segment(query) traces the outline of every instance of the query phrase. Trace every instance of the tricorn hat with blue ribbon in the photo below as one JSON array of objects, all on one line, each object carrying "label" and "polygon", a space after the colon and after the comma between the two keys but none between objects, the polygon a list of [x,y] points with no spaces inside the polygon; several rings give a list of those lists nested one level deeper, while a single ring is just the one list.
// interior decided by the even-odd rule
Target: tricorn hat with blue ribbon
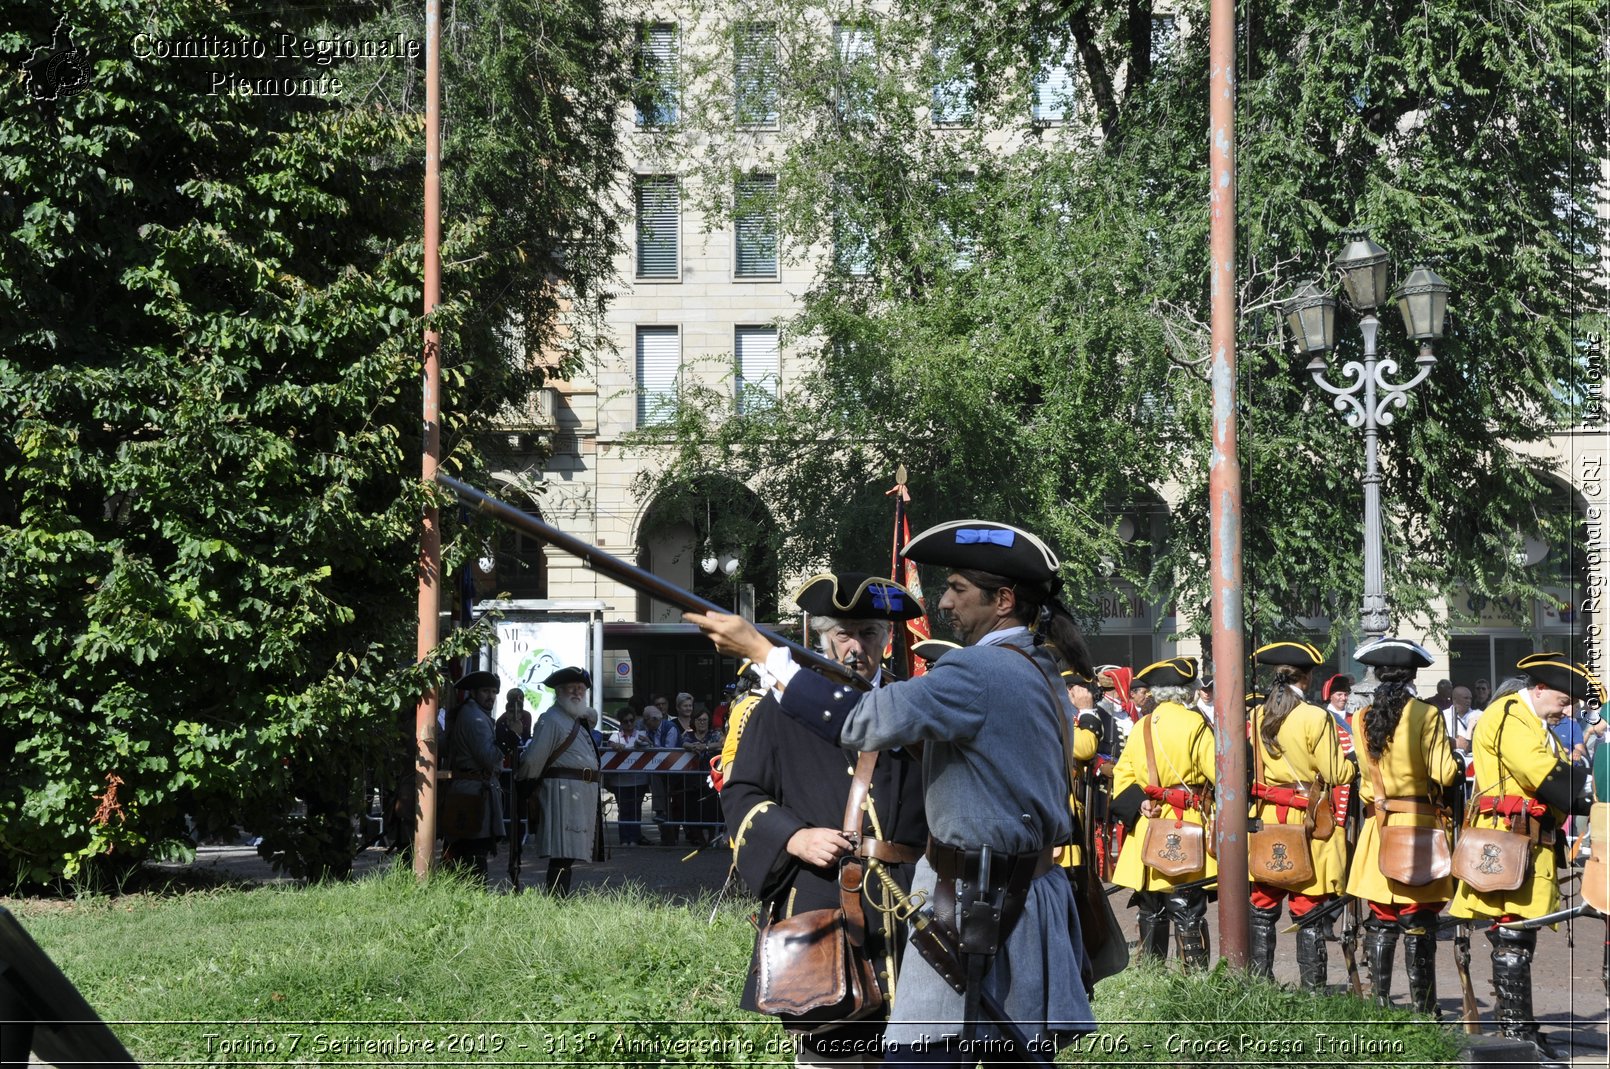
[{"label": "tricorn hat with blue ribbon", "polygon": [[802,610],[811,615],[853,620],[879,619],[896,620],[914,619],[924,615],[923,608],[909,590],[892,580],[859,572],[821,573],[808,579],[794,594],[794,600]]},{"label": "tricorn hat with blue ribbon", "polygon": [[911,561],[961,569],[982,571],[1010,579],[1037,584],[1052,592],[1059,586],[1056,577],[1060,561],[1044,541],[1033,534],[1007,524],[970,519],[949,522],[931,527],[914,536],[901,550],[901,555]]}]

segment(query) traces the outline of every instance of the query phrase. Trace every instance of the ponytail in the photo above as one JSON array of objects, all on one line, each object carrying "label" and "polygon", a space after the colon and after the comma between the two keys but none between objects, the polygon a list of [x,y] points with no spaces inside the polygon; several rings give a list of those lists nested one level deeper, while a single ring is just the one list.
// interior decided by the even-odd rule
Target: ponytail
[{"label": "ponytail", "polygon": [[1302,698],[1293,691],[1292,687],[1307,684],[1311,670],[1285,665],[1276,668],[1270,694],[1263,706],[1263,715],[1260,719],[1260,735],[1270,756],[1278,758],[1283,752],[1277,741],[1279,731],[1286,717],[1302,702]]},{"label": "ponytail", "polygon": [[1407,684],[1416,677],[1416,669],[1407,667],[1381,667],[1376,672],[1380,684],[1374,693],[1372,703],[1363,713],[1367,751],[1372,760],[1378,761],[1384,753],[1394,734],[1401,719],[1402,712],[1410,697]]}]

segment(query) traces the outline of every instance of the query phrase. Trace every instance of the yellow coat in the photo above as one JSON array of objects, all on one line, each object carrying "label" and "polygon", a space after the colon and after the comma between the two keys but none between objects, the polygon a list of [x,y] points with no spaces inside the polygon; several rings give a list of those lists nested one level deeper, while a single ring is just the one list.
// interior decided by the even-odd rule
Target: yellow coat
[{"label": "yellow coat", "polygon": [[[1486,709],[1477,722],[1471,741],[1477,792],[1470,805],[1487,796],[1522,795],[1535,800],[1537,788],[1565,757],[1552,733],[1520,693],[1501,698]],[[1531,847],[1531,874],[1516,891],[1477,893],[1460,881],[1449,911],[1455,917],[1497,917],[1508,913],[1526,919],[1557,911],[1560,901],[1554,848],[1540,843]],[[1480,827],[1497,827],[1505,822],[1495,816],[1478,816],[1474,822]],[[1551,808],[1550,812],[1557,827],[1565,814]],[[1502,752],[1498,749],[1502,730]]]},{"label": "yellow coat", "polygon": [[[1460,771],[1451,751],[1443,716],[1433,707],[1415,698],[1405,703],[1398,724],[1378,763],[1368,756],[1363,710],[1353,720],[1353,737],[1360,764],[1358,791],[1361,805],[1375,801],[1374,781],[1368,766],[1377,764],[1387,797],[1440,802],[1442,787],[1453,783]],[[1348,895],[1381,904],[1444,903],[1451,899],[1454,889],[1451,875],[1422,886],[1409,886],[1386,878],[1379,868],[1380,836],[1377,817],[1364,816],[1346,888]],[[1429,815],[1394,813],[1386,818],[1392,826],[1434,826],[1437,819]]]},{"label": "yellow coat", "polygon": [[[1077,766],[1087,765],[1097,754],[1099,739],[1095,733],[1083,727],[1075,727],[1073,738],[1073,756]],[[1073,868],[1084,864],[1083,849],[1076,836],[1074,842],[1067,845],[1059,856],[1059,863],[1065,868]],[[1085,819],[1084,808],[1077,792],[1069,796],[1070,810],[1078,822]],[[1095,774],[1086,766],[1083,770],[1076,769],[1079,775],[1088,776]]]},{"label": "yellow coat", "polygon": [[[1250,719],[1253,743],[1258,749],[1263,765],[1265,784],[1310,783],[1321,777],[1329,788],[1352,781],[1358,769],[1343,755],[1334,722],[1327,710],[1303,701],[1286,716],[1277,735],[1281,756],[1271,757],[1259,733],[1265,708],[1259,705]],[[1290,892],[1315,897],[1340,893],[1346,865],[1346,839],[1339,826],[1327,840],[1312,840],[1309,847],[1315,875],[1311,883]],[[1249,815],[1266,823],[1301,824],[1305,819],[1305,810],[1287,806],[1283,822],[1276,804],[1258,798],[1253,803]]]},{"label": "yellow coat", "polygon": [[[1146,747],[1146,726],[1151,721],[1160,787],[1183,785],[1189,787],[1212,786],[1215,781],[1215,747],[1213,729],[1201,713],[1173,702],[1163,702],[1133,727],[1128,742],[1113,769],[1112,797],[1116,798],[1132,785],[1146,786],[1149,781]],[[1158,890],[1216,875],[1216,861],[1208,855],[1202,870],[1170,878],[1145,865],[1140,858],[1150,818],[1140,815],[1132,834],[1126,836],[1112,882],[1136,890]],[[1165,806],[1163,820],[1183,819],[1188,824],[1202,825],[1204,816],[1194,809],[1182,811]]]}]

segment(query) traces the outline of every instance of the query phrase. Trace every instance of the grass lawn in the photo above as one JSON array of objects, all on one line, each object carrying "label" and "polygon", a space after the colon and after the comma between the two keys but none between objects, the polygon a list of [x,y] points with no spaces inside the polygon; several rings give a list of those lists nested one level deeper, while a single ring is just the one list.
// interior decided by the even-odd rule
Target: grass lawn
[{"label": "grass lawn", "polygon": [[[634,891],[581,895],[561,903],[539,894],[490,895],[445,878],[422,887],[405,871],[344,884],[54,902],[17,900],[6,903],[142,1063],[371,1064],[740,1065],[793,1064],[788,1038],[773,1021],[735,1010],[752,943],[748,904],[728,902],[709,924],[710,904],[667,905]],[[1365,1066],[1453,1061],[1460,1041],[1451,1031],[1403,1013],[1384,1013],[1349,997],[1312,998],[1225,970],[1196,976],[1145,966],[1099,984],[1096,1007],[1103,1031],[1062,1052],[1059,1062],[1071,1064]]]}]

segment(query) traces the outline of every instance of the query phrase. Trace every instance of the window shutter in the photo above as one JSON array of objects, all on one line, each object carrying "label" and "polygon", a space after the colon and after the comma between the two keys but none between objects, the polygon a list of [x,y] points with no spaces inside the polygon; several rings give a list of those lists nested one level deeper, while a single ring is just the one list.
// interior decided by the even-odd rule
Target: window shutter
[{"label": "window shutter", "polygon": [[735,31],[735,108],[737,123],[742,126],[774,127],[779,119],[778,50],[775,24],[767,22],[739,23]]},{"label": "window shutter", "polygon": [[772,278],[778,274],[777,249],[777,229],[775,220],[776,176],[752,175],[739,178],[736,184],[735,241],[735,276],[741,278],[753,277]]},{"label": "window shutter", "polygon": [[647,127],[672,125],[679,119],[679,64],[678,27],[672,23],[644,23],[640,29],[639,75],[641,80],[637,120],[639,125]]},{"label": "window shutter", "polygon": [[778,333],[775,327],[741,326],[736,328],[735,341],[737,368],[735,391],[738,414],[750,414],[769,408],[776,401],[780,379],[780,366]]},{"label": "window shutter", "polygon": [[637,233],[637,277],[646,279],[679,278],[679,222],[680,208],[677,181],[674,176],[638,176],[636,192]]},{"label": "window shutter", "polygon": [[637,422],[640,428],[669,422],[673,415],[677,397],[677,381],[680,368],[680,352],[678,328],[674,326],[642,326],[637,329],[636,344],[636,365],[638,392]]},{"label": "window shutter", "polygon": [[1075,102],[1075,85],[1074,76],[1076,57],[1072,44],[1063,46],[1056,58],[1044,64],[1034,79],[1034,97],[1031,116],[1036,122],[1062,122],[1072,118]]}]

